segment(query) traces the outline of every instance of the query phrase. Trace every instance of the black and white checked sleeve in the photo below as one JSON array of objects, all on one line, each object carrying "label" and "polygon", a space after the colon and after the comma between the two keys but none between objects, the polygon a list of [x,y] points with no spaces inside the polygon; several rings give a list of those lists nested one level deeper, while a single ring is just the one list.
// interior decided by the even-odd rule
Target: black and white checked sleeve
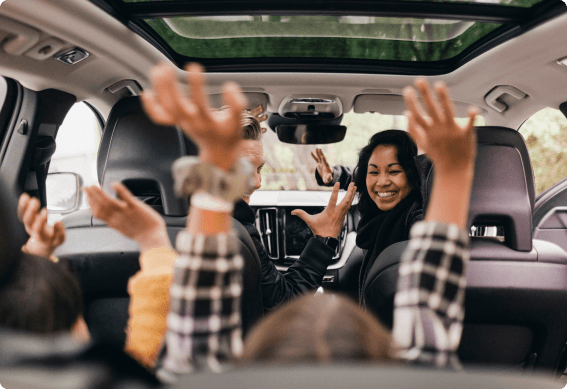
[{"label": "black and white checked sleeve", "polygon": [[459,368],[460,364],[456,353],[461,339],[464,314],[464,302],[466,282],[466,268],[469,258],[469,236],[465,231],[453,225],[430,221],[415,223],[410,232],[410,240],[401,258],[397,288],[394,303],[393,339],[397,357],[403,360],[421,364],[428,364],[437,366]]},{"label": "black and white checked sleeve", "polygon": [[243,260],[239,253],[238,239],[232,234],[224,234],[212,236],[195,236],[183,231],[178,234],[176,247],[180,254],[174,262],[173,278],[170,288],[170,302],[165,339],[165,353],[156,373],[161,380],[167,382],[175,381],[177,375],[190,373],[197,370],[201,370],[218,372],[242,352],[242,341],[240,307],[241,301]]}]

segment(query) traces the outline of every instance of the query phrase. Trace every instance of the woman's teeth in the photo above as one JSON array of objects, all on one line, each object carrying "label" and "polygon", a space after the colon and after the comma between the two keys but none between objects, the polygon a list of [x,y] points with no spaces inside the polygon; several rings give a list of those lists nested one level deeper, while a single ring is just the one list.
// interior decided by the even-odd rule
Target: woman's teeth
[{"label": "woman's teeth", "polygon": [[376,192],[378,196],[378,197],[383,198],[391,197],[395,195],[397,193],[393,191],[391,192]]}]

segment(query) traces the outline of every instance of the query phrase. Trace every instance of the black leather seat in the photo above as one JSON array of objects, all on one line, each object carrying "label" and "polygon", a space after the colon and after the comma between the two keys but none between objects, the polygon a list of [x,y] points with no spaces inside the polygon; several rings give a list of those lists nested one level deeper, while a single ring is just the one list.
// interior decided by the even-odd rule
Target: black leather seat
[{"label": "black leather seat", "polygon": [[[500,127],[478,127],[478,153],[471,199],[468,225],[500,226],[504,232],[503,237],[471,237],[471,259],[467,272],[468,279],[465,308],[465,324],[459,355],[463,363],[486,364],[540,369],[554,372],[563,354],[567,336],[567,254],[555,244],[532,239],[532,213],[535,196],[532,168],[523,137],[516,131]],[[392,325],[393,299],[396,289],[399,258],[408,241],[395,244],[383,251],[370,271],[364,289],[367,307],[387,324]],[[435,173],[431,172],[427,184],[430,192]]]},{"label": "black leather seat", "polygon": [[[119,101],[111,111],[98,152],[97,165],[100,186],[111,193],[111,183],[121,181],[137,196],[152,206],[162,214],[166,222],[170,238],[174,243],[177,233],[184,228],[188,209],[188,199],[178,199],[174,194],[171,167],[174,160],[189,153],[196,154],[196,148],[178,129],[156,125],[146,116],[137,97],[129,97]],[[82,286],[85,300],[85,318],[93,338],[123,344],[125,340],[125,329],[128,317],[128,304],[127,283],[129,278],[139,270],[139,251],[137,244],[111,229],[102,222],[92,217],[90,210],[83,210],[67,216],[63,221],[67,229],[66,243],[57,250],[56,255],[68,258]],[[242,313],[243,329],[245,333],[263,314],[260,280],[261,272],[260,261],[250,237],[243,226],[234,219],[233,224],[242,243],[241,253],[245,261]]]}]

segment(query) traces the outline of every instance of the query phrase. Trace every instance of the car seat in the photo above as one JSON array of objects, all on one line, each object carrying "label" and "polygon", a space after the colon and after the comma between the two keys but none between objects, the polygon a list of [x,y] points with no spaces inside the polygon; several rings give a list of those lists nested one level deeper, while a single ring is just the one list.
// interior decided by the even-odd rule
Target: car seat
[{"label": "car seat", "polygon": [[[559,366],[567,339],[567,253],[555,244],[532,239],[532,213],[535,196],[534,181],[530,159],[522,136],[516,131],[501,127],[481,127],[477,129],[478,146],[468,222],[468,226],[497,226],[504,232],[502,237],[471,237],[470,255],[471,260],[468,266],[464,330],[459,352],[462,362],[473,364],[485,364],[551,371],[565,370],[565,366]],[[366,306],[388,325],[392,326],[393,300],[396,288],[400,255],[407,244],[406,240],[395,244],[382,251],[369,273],[364,288]],[[427,180],[427,187],[430,194],[434,174],[432,170]]]},{"label": "car seat", "polygon": [[[178,129],[156,125],[146,116],[138,97],[129,97],[121,100],[114,106],[109,116],[99,148],[97,160],[97,170],[99,182],[102,188],[112,193],[111,183],[118,181],[124,183],[135,195],[152,206],[163,215],[172,242],[185,225],[189,199],[176,197],[174,193],[171,166],[176,159],[189,153],[196,154],[197,149]],[[129,300],[126,287],[128,279],[140,269],[138,260],[139,252],[137,244],[108,227],[102,221],[94,219],[89,209],[76,212],[64,218],[63,222],[67,229],[67,240],[54,254],[68,259],[81,284],[85,301],[85,318],[93,338],[124,344]],[[245,261],[243,294],[242,299],[242,319],[244,334],[263,315],[260,260],[249,235],[239,222],[233,219],[233,225],[241,242],[241,254]]]}]

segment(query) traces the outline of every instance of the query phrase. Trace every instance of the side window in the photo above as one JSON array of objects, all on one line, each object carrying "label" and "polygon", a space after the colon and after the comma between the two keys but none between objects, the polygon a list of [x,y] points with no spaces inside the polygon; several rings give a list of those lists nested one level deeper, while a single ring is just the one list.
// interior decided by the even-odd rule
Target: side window
[{"label": "side window", "polygon": [[[56,151],[52,157],[49,169],[49,173],[62,173],[66,172],[75,173],[81,176],[84,186],[98,185],[96,169],[96,160],[99,143],[101,138],[102,130],[96,116],[90,107],[81,102],[74,105],[68,113],[58,131],[56,139]],[[50,222],[54,222],[60,219],[65,215],[50,210]],[[88,208],[88,205],[82,195],[81,197],[80,209]]]},{"label": "side window", "polygon": [[567,176],[567,119],[559,110],[548,107],[531,116],[527,121],[523,123],[519,130],[526,141],[534,172],[536,188],[536,194],[539,194]]}]

